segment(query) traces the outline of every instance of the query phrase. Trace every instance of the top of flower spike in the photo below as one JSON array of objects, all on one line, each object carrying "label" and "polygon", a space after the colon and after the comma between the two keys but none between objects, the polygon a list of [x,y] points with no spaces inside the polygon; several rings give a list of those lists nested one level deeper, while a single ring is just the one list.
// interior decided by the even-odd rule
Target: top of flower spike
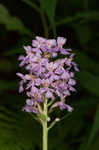
[{"label": "top of flower spike", "polygon": [[57,40],[53,39],[46,39],[42,37],[36,36],[36,40],[32,40],[32,45],[33,47],[42,48],[43,45],[49,46],[47,47],[50,48],[54,46],[56,46],[57,43],[58,47],[62,47],[66,42],[66,39],[63,37],[58,37]]},{"label": "top of flower spike", "polygon": [[[24,46],[24,48],[26,52],[26,57],[21,55],[19,58],[20,62],[21,60],[20,67],[22,67],[25,63],[25,69],[29,72],[25,75],[21,74],[22,73],[17,73],[17,75],[21,78],[19,92],[20,92],[24,91],[23,84],[27,82],[25,90],[27,91],[26,93],[29,98],[26,102],[26,105],[24,109],[29,112],[32,112],[37,113],[38,111],[37,105],[44,102],[43,97],[44,97],[49,100],[54,100],[56,96],[58,96],[60,100],[54,104],[53,104],[52,108],[54,108],[54,106],[59,106],[60,110],[66,109],[71,112],[72,111],[72,107],[65,104],[65,97],[69,96],[72,92],[76,91],[74,87],[75,83],[77,82],[73,79],[74,77],[74,72],[70,69],[74,68],[75,71],[79,71],[77,65],[73,60],[74,54],[71,54],[71,49],[67,49],[63,48],[64,44],[66,43],[66,39],[63,37],[58,37],[57,40],[53,39],[46,39],[42,37],[37,36],[35,40],[32,40],[32,46],[34,47],[28,46]],[[60,58],[50,59],[53,57],[57,57],[59,52],[60,53],[66,57]]]}]

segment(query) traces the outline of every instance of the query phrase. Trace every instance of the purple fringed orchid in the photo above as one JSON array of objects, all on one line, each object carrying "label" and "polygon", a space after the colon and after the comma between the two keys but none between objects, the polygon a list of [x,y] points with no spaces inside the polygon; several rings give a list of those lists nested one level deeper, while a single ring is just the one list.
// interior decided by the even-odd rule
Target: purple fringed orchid
[{"label": "purple fringed orchid", "polygon": [[[20,73],[16,73],[21,79],[19,88],[19,92],[27,91],[26,92],[26,94],[28,98],[26,101],[26,105],[23,110],[27,111],[28,112],[32,112],[38,115],[40,111],[44,112],[43,111],[44,106],[43,105],[46,99],[47,103],[51,103],[51,108],[58,107],[62,110],[66,109],[70,112],[72,111],[72,107],[66,104],[65,103],[65,99],[66,97],[71,95],[71,92],[75,92],[76,91],[74,87],[76,83],[74,79],[74,77],[75,71],[79,71],[77,65],[73,60],[74,54],[71,54],[71,49],[67,49],[63,48],[64,44],[66,43],[66,39],[62,37],[58,37],[57,40],[53,39],[47,39],[37,36],[35,40],[32,40],[32,46],[24,46],[25,52],[26,52],[26,56],[21,55],[20,57],[19,55],[19,59],[21,62],[19,66],[21,67],[25,65],[25,69],[27,70],[27,74],[24,75]],[[60,54],[64,56],[61,58],[56,57]],[[57,103],[56,100],[56,96],[59,101]],[[73,70],[74,67],[74,72]],[[25,82],[25,87],[24,85]]]},{"label": "purple fringed orchid", "polygon": [[[20,57],[19,55],[19,61],[21,61],[19,65],[20,67],[25,66],[26,72],[25,76],[21,73],[17,73],[17,74],[21,79],[20,83],[19,84],[19,91],[20,93],[24,91],[25,91],[28,98],[27,98],[25,107],[23,109],[24,111],[35,114],[34,118],[40,122],[43,128],[43,150],[47,150],[48,138],[48,131],[54,126],[56,122],[60,121],[60,118],[56,118],[54,119],[56,120],[52,121],[49,116],[52,111],[57,107],[62,111],[66,109],[67,109],[68,112],[72,112],[73,108],[67,104],[66,103],[66,98],[71,95],[71,93],[76,91],[75,87],[76,81],[74,80],[75,72],[79,70],[77,65],[73,60],[74,55],[75,54],[71,53],[71,49],[66,49],[63,47],[66,42],[66,39],[62,37],[58,37],[55,41],[55,39],[46,39],[42,37],[37,36],[35,40],[32,40],[32,46],[24,46],[24,49],[26,53],[26,56],[21,55]],[[60,59],[58,56],[59,54],[61,57]],[[50,121],[49,125],[46,123]]]}]

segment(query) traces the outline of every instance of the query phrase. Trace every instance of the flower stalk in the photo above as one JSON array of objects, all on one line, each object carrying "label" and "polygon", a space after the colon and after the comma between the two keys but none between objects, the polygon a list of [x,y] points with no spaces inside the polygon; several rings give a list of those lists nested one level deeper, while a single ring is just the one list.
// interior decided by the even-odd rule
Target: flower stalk
[{"label": "flower stalk", "polygon": [[44,121],[43,119],[43,150],[47,150],[48,148],[48,133],[47,122],[47,100],[45,100],[44,105],[44,114],[46,118]]}]

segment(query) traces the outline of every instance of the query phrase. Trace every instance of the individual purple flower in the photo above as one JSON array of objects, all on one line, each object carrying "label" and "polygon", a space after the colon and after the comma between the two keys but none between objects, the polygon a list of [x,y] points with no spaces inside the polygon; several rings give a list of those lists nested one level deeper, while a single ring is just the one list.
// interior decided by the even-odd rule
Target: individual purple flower
[{"label": "individual purple flower", "polygon": [[19,65],[21,67],[25,65],[27,63],[29,58],[27,57],[29,56],[25,57],[24,58]]},{"label": "individual purple flower", "polygon": [[26,104],[24,108],[22,109],[25,110],[27,112],[34,112],[32,113],[37,114],[38,110],[37,112],[37,108],[31,105]]},{"label": "individual purple flower", "polygon": [[73,108],[70,106],[66,104],[64,104],[61,100],[61,103],[60,101],[58,105],[61,110],[67,109],[69,112],[72,112]]},{"label": "individual purple flower", "polygon": [[70,91],[75,92],[76,92],[76,89],[70,85],[68,87]]},{"label": "individual purple flower", "polygon": [[54,97],[52,92],[49,90],[48,89],[45,96],[48,100],[48,98],[54,99],[56,97]]},{"label": "individual purple flower", "polygon": [[62,48],[65,43],[66,43],[66,39],[63,37],[58,37],[57,39],[57,43],[59,48]]},{"label": "individual purple flower", "polygon": [[19,87],[19,93],[23,92],[24,91],[23,84],[25,82],[21,81],[20,80]]},{"label": "individual purple flower", "polygon": [[31,54],[32,50],[32,47],[30,46],[24,46],[24,48],[26,52],[28,55]]},{"label": "individual purple flower", "polygon": [[24,79],[24,75],[21,73],[16,73],[16,75],[20,77],[22,79]]},{"label": "individual purple flower", "polygon": [[41,48],[45,42],[46,40],[47,39],[37,36],[36,35],[36,40],[32,40],[32,46],[37,48]]},{"label": "individual purple flower", "polygon": [[60,53],[64,55],[69,55],[70,54],[66,49],[62,48],[60,48]]},{"label": "individual purple flower", "polygon": [[71,85],[75,85],[76,83],[77,82],[73,79],[69,79],[68,84]]},{"label": "individual purple flower", "polygon": [[72,63],[74,67],[75,71],[79,72],[78,65],[74,62],[72,62]]},{"label": "individual purple flower", "polygon": [[19,60],[23,60],[25,57],[22,55],[20,55],[18,59]]}]

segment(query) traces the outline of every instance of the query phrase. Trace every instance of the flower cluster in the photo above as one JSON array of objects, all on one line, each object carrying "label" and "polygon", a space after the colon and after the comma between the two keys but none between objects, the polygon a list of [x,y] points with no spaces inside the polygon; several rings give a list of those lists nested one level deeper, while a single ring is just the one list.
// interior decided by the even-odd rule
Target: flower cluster
[{"label": "flower cluster", "polygon": [[[22,56],[24,55],[19,56],[19,59],[21,62],[19,66],[21,67],[25,65],[25,69],[27,70],[27,74],[24,75],[20,73],[16,73],[21,79],[19,88],[19,92],[24,92],[22,91],[26,90],[26,94],[28,98],[26,101],[26,105],[23,109],[28,112],[34,112],[36,115],[38,112],[38,104],[42,106],[43,108],[43,104],[45,100],[46,99],[50,104],[51,100],[54,104],[50,107],[52,108],[55,107],[59,107],[61,110],[66,109],[71,112],[72,111],[72,107],[66,104],[65,103],[65,98],[71,94],[71,92],[72,92],[76,91],[74,87],[75,83],[77,82],[73,79],[74,77],[74,73],[75,71],[79,71],[77,65],[73,60],[74,54],[71,54],[71,49],[66,49],[62,46],[66,43],[66,39],[62,37],[58,37],[57,40],[53,39],[47,39],[40,37],[37,36],[35,40],[32,40],[32,46],[24,46],[24,48],[26,52],[26,56]],[[56,98],[60,100],[56,102],[55,98]],[[59,58],[59,54],[60,56],[62,58]],[[24,86],[25,83],[25,88]]]}]

